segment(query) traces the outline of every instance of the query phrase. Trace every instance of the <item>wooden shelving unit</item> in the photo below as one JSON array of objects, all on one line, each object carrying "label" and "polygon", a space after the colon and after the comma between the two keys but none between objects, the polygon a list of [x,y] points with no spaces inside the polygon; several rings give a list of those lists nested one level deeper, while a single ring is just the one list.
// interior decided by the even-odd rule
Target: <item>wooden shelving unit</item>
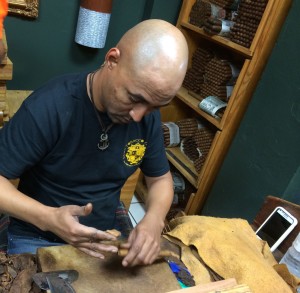
[{"label": "wooden shelving unit", "polygon": [[[181,152],[179,148],[169,148],[166,150],[169,161],[185,179],[195,187],[196,192],[191,195],[185,209],[186,214],[199,214],[203,206],[220,168],[253,94],[276,40],[291,4],[291,0],[269,0],[263,14],[250,47],[246,48],[231,41],[227,38],[216,35],[209,35],[205,33],[203,29],[195,26],[189,23],[189,18],[190,12],[196,0],[184,0],[182,6],[178,20],[177,27],[182,31],[186,38],[188,43],[190,54],[190,66],[191,66],[193,54],[197,48],[203,46],[219,50],[224,50],[242,66],[226,108],[224,112],[218,117],[211,116],[198,107],[202,97],[197,98],[186,89],[182,87],[177,94],[170,106],[162,109],[162,119],[164,122],[177,121],[184,118],[199,117],[213,126],[216,130],[215,136],[208,155],[200,172],[196,171],[192,163]],[[137,190],[138,195],[142,183],[139,182]],[[143,196],[146,196],[146,192],[143,188]]]}]

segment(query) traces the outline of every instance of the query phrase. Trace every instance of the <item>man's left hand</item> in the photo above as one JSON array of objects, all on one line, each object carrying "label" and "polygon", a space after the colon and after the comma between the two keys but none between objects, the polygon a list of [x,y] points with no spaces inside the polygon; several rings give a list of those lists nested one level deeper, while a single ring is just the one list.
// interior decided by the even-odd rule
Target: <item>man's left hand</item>
[{"label": "man's left hand", "polygon": [[160,251],[160,245],[161,233],[163,225],[156,215],[152,215],[146,214],[142,221],[140,222],[130,234],[129,238],[127,243],[122,245],[122,248],[127,248],[129,251],[123,260],[121,264],[125,267],[130,267],[138,265],[148,265],[153,263],[156,259]]}]

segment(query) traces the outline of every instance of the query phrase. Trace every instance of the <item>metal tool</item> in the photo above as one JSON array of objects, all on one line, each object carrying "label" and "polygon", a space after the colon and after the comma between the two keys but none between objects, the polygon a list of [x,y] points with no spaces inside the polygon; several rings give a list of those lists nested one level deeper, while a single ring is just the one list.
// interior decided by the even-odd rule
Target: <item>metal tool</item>
[{"label": "metal tool", "polygon": [[78,271],[74,270],[59,270],[61,271],[56,271],[44,272],[36,273],[33,277],[34,282],[38,285],[40,289],[45,290],[50,290],[51,293],[75,293],[75,291],[71,284],[73,282],[78,279],[78,275],[79,275]]}]

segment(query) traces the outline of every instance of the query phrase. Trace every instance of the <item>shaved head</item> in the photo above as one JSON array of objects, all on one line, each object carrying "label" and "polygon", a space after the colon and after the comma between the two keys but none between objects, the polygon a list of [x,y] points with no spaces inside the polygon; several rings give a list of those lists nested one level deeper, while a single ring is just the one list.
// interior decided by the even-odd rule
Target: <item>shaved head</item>
[{"label": "shaved head", "polygon": [[148,113],[171,102],[174,97],[181,86],[186,73],[188,62],[188,48],[185,37],[180,30],[173,25],[165,21],[156,19],[152,19],[141,22],[125,33],[116,46],[110,49],[105,56],[105,62],[99,71],[95,73],[94,92],[98,97],[95,103],[96,107],[101,111],[106,111],[113,122],[118,123],[127,123],[132,120],[138,122]]},{"label": "shaved head", "polygon": [[164,81],[166,86],[176,85],[175,93],[180,87],[186,72],[188,61],[188,48],[185,38],[179,29],[166,21],[155,19],[150,19],[142,22],[138,24],[124,34],[117,46],[121,53],[120,61],[126,63],[132,74],[134,74],[156,80]]}]

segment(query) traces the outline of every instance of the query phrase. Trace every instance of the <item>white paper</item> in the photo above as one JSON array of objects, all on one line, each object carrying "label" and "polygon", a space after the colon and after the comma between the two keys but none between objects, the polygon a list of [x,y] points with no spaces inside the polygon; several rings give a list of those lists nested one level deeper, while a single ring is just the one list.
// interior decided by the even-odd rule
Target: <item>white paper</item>
[{"label": "white paper", "polygon": [[180,141],[180,136],[179,129],[178,125],[173,122],[167,122],[162,124],[168,127],[169,131],[170,139],[170,145],[169,143],[168,147],[171,147],[179,145]]},{"label": "white paper", "polygon": [[227,103],[214,96],[208,96],[199,103],[199,108],[209,114],[216,118],[220,118],[219,117],[215,115],[218,110],[227,106]]}]

